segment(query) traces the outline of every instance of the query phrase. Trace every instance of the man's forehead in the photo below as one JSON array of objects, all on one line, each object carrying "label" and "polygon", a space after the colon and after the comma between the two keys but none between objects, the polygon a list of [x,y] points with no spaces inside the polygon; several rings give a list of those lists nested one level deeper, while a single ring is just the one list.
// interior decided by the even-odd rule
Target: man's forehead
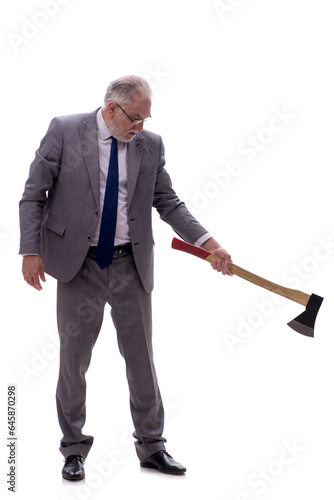
[{"label": "man's forehead", "polygon": [[151,99],[146,96],[142,94],[138,94],[134,96],[134,97],[131,104],[133,106],[146,106],[146,105],[150,106],[151,104]]},{"label": "man's forehead", "polygon": [[147,98],[147,96],[139,95],[135,96],[129,107],[132,112],[132,113],[136,113],[139,115],[141,115],[146,113],[150,114],[151,103],[151,99]]}]

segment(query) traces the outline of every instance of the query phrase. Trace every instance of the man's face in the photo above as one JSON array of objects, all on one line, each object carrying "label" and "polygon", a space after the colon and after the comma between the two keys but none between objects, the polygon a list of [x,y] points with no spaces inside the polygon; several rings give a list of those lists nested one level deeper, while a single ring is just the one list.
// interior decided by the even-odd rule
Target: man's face
[{"label": "man's face", "polygon": [[[113,137],[122,142],[130,142],[135,136],[139,132],[143,130],[143,120],[150,116],[151,110],[151,100],[138,93],[134,98],[131,104],[117,105],[115,101],[110,101],[106,110],[101,111],[108,127]],[[137,120],[140,121],[138,124]],[[131,121],[131,119],[136,121]]]}]

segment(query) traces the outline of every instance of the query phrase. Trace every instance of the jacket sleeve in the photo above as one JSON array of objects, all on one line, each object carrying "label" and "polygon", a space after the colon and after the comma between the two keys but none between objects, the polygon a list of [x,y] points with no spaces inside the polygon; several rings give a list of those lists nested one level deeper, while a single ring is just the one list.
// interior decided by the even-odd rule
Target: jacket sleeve
[{"label": "jacket sleeve", "polygon": [[59,174],[62,150],[62,133],[60,121],[55,117],[51,122],[48,130],[45,136],[42,140],[39,148],[36,152],[35,157],[30,167],[29,175],[26,182],[22,198],[19,203],[20,233],[20,245],[19,254],[40,254],[40,233],[44,210],[47,200],[48,192],[54,185]]},{"label": "jacket sleeve", "polygon": [[160,148],[159,163],[156,181],[153,205],[157,210],[162,220],[170,225],[173,229],[180,237],[188,242],[193,244],[202,236],[208,232],[192,215],[188,210],[184,203],[179,198],[173,189],[171,179],[165,168],[164,145],[160,137]]}]

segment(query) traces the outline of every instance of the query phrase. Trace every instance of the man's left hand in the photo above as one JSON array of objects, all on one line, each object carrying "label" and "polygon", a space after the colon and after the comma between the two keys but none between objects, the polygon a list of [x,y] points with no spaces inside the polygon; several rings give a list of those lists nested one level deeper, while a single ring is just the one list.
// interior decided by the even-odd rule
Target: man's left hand
[{"label": "man's left hand", "polygon": [[212,237],[201,245],[202,249],[203,248],[223,258],[221,259],[216,259],[211,262],[212,268],[217,271],[222,273],[224,275],[233,276],[233,273],[229,269],[230,265],[232,261],[231,256],[225,249],[221,247],[217,241]]}]

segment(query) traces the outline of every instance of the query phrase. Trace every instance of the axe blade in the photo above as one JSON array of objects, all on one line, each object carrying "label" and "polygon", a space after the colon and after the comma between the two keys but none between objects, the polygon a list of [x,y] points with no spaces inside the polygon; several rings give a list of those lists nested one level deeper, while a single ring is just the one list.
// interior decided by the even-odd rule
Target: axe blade
[{"label": "axe blade", "polygon": [[317,295],[312,294],[306,306],[305,311],[298,316],[293,320],[288,323],[291,328],[297,332],[306,336],[314,337],[314,327],[317,315],[323,300],[323,298]]}]

